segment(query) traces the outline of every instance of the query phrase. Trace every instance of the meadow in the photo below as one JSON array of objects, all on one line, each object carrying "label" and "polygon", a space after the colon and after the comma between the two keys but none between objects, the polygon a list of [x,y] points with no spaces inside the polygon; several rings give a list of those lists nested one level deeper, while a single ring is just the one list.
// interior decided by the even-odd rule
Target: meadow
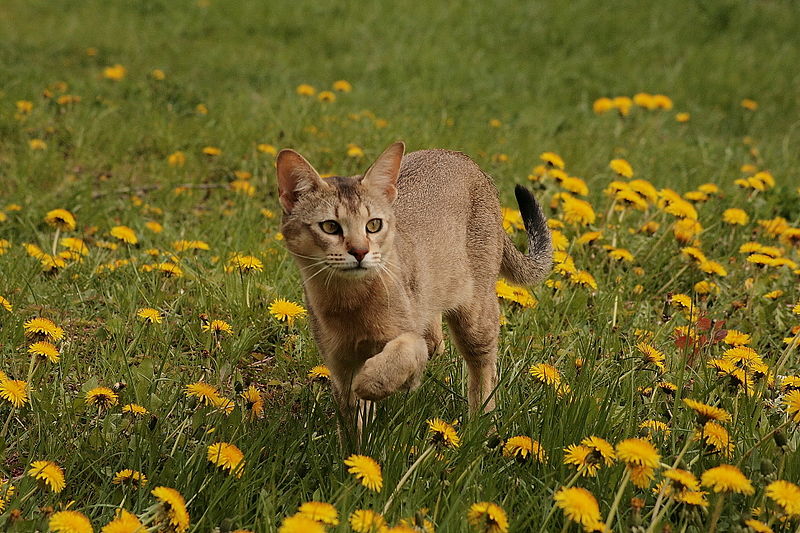
[{"label": "meadow", "polygon": [[[800,531],[800,361],[800,166],[798,9],[790,1],[558,2],[355,2],[164,0],[132,2],[5,0],[0,8],[0,488],[0,530],[70,533],[400,531],[478,532],[579,531]],[[331,389],[308,327],[299,274],[282,242],[273,157],[283,147],[299,150],[324,174],[356,175],[397,138],[412,150],[437,147],[464,151],[495,178],[504,208],[504,226],[523,250],[526,242],[512,192],[515,184],[529,185],[546,210],[557,252],[552,276],[539,288],[496,286],[502,309],[497,410],[482,417],[467,417],[464,364],[452,345],[431,361],[420,389],[382,401],[359,449],[339,439]]]}]

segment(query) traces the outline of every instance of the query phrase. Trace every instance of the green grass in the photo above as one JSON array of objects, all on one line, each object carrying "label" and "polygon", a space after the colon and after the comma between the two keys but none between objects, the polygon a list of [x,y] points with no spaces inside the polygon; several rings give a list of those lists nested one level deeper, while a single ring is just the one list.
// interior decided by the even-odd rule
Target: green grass
[{"label": "green grass", "polygon": [[[753,496],[728,496],[718,529],[735,530],[753,506],[770,509],[774,529],[796,530],[797,518],[782,526],[763,490],[773,479],[800,480],[796,425],[786,427],[784,448],[768,438],[748,457],[747,451],[787,419],[778,388],[758,387],[750,398],[718,378],[705,363],[725,350],[717,343],[692,356],[674,343],[673,329],[688,323],[683,314],[664,302],[668,292],[691,294],[696,281],[715,279],[720,295],[694,298],[700,313],[746,333],[774,373],[786,347],[782,340],[797,323],[798,276],[787,267],[758,269],[737,250],[748,239],[782,247],[797,262],[799,250],[766,235],[756,221],[779,216],[800,227],[797,73],[799,13],[790,1],[643,2],[439,2],[349,3],[141,1],[83,3],[6,0],[0,20],[0,213],[1,237],[12,245],[0,258],[0,294],[14,304],[11,313],[0,307],[0,369],[16,380],[28,379],[30,364],[22,323],[36,316],[50,317],[67,331],[59,364],[39,363],[30,377],[32,402],[18,410],[0,399],[0,423],[5,423],[0,474],[17,488],[0,515],[1,530],[44,531],[50,512],[69,506],[89,516],[98,531],[120,505],[140,514],[154,502],[149,490],[162,484],[179,490],[188,501],[193,531],[273,531],[306,500],[333,502],[343,523],[355,508],[382,509],[410,466],[426,446],[426,419],[458,420],[462,445],[415,468],[385,516],[392,525],[424,508],[439,532],[465,532],[471,503],[492,500],[508,512],[512,531],[537,531],[552,507],[552,493],[571,479],[574,469],[562,464],[563,448],[593,434],[614,442],[639,435],[638,423],[649,418],[670,424],[670,437],[655,440],[664,463],[672,464],[693,429],[693,417],[679,399],[686,396],[724,407],[735,417],[727,426],[736,449],[728,459],[692,445],[680,464],[698,474],[723,462],[740,465],[757,490]],[[306,376],[319,359],[305,319],[290,328],[270,317],[267,307],[274,298],[303,299],[299,275],[276,235],[279,212],[272,156],[255,149],[260,142],[299,150],[322,172],[359,173],[395,139],[404,139],[410,150],[435,147],[463,150],[495,177],[504,205],[513,206],[513,184],[524,182],[547,149],[563,155],[569,173],[585,179],[598,219],[592,228],[566,226],[574,263],[597,278],[596,292],[575,286],[562,276],[563,289],[535,288],[538,307],[528,310],[504,301],[498,408],[492,416],[467,420],[463,365],[452,347],[431,362],[422,387],[382,402],[362,449],[383,467],[384,487],[379,495],[359,486],[341,462],[352,451],[340,446],[330,389]],[[728,269],[727,277],[707,276],[680,256],[671,216],[652,206],[645,212],[614,213],[603,191],[615,177],[607,165],[615,156],[629,159],[638,177],[683,193],[707,181],[721,186],[721,195],[699,205],[702,251]],[[51,250],[55,233],[42,219],[55,207],[73,211],[90,254],[54,275],[44,273],[22,243]],[[199,406],[184,394],[185,385],[203,379],[232,399],[253,383],[265,397],[265,417],[248,422],[240,399],[230,416]],[[668,94],[675,109],[594,115],[594,99],[642,92]],[[203,239],[211,250],[178,254],[184,277],[167,279],[142,270],[151,248],[170,253],[176,239]],[[88,389],[121,383],[120,402],[147,406],[153,416],[133,420],[116,406],[101,414],[83,402]],[[541,442],[549,460],[520,464],[501,456],[498,438],[525,434]],[[240,479],[224,474],[206,460],[207,445],[221,441],[234,443],[245,453],[246,467]],[[594,493],[606,517],[625,470],[619,464],[576,482]],[[65,468],[67,485],[59,495],[41,488],[25,473],[30,462],[47,459]],[[614,529],[627,532],[636,519],[629,498],[644,498],[643,523],[649,525],[656,496],[627,485]],[[733,184],[745,162],[772,171],[778,185],[767,192],[742,191]],[[706,531],[717,495],[707,510],[672,509],[663,519],[677,530]],[[659,375],[637,359],[637,330],[652,331],[652,343],[667,355],[667,373]],[[527,368],[542,361],[556,366],[573,392],[563,397],[534,381]],[[354,90],[327,104],[294,92],[302,82],[326,91],[339,78],[351,82]],[[113,225],[133,227],[141,244],[112,250],[98,246]],[[224,270],[233,252],[258,256],[264,271],[242,276]],[[111,484],[114,473],[125,468],[143,471],[151,482],[139,491]],[[201,329],[200,313],[231,323],[234,333],[217,341]],[[752,221],[735,230],[720,221],[728,207],[744,208]],[[253,197],[229,190],[236,170],[252,172]],[[601,246],[612,242],[633,252],[634,264],[613,262]],[[678,385],[676,397],[639,393],[662,379]],[[142,307],[155,307],[166,315],[162,324],[146,325],[135,314]],[[545,206],[560,188],[549,178],[532,185]],[[584,247],[573,242],[586,229],[604,230],[606,240]],[[122,82],[102,78],[103,68],[118,63],[128,70]],[[59,81],[81,102],[59,106]],[[662,223],[654,236],[633,232],[649,219]],[[137,264],[99,273],[98,266],[133,258]],[[179,150],[187,154],[184,167],[170,167],[166,157]],[[565,522],[559,510],[542,529],[559,530]],[[797,374],[796,350],[779,372]],[[347,157],[349,142],[364,148],[365,158]],[[20,99],[33,102],[31,113],[16,117]],[[759,101],[755,113],[739,106],[743,97]],[[220,157],[203,156],[204,146],[220,147]],[[29,140],[44,139],[46,150],[31,150]],[[692,113],[688,124],[674,121],[678,111]],[[762,295],[778,288],[785,293],[773,302]],[[157,235],[144,226],[149,220],[164,225]],[[165,80],[153,80],[152,69],[163,69]]]}]

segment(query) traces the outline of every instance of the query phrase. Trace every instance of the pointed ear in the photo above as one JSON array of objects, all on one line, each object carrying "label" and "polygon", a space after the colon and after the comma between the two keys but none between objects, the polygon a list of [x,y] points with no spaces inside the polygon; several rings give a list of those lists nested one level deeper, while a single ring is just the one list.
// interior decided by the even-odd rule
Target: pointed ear
[{"label": "pointed ear", "polygon": [[308,191],[319,188],[326,188],[331,186],[324,182],[317,172],[305,158],[295,151],[288,149],[283,149],[277,156],[276,163],[279,192],[279,200],[285,213],[290,213],[301,194]]},{"label": "pointed ear", "polygon": [[404,154],[405,146],[403,142],[399,141],[388,147],[365,173],[362,182],[368,189],[384,195],[391,204],[396,199],[397,193],[396,184],[399,173],[402,160]]}]

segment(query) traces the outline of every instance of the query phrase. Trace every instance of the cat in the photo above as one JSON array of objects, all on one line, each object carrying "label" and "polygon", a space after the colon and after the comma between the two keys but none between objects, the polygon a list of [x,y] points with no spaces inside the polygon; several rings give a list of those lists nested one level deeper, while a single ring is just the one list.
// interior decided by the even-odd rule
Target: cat
[{"label": "cat", "polygon": [[544,214],[529,190],[518,185],[515,192],[529,240],[527,256],[518,251],[504,230],[497,191],[491,178],[463,153],[443,150],[421,150],[404,155],[405,145],[398,141],[387,148],[362,176],[322,178],[302,155],[286,148],[278,154],[276,163],[282,218],[281,229],[287,248],[300,267],[311,328],[323,360],[330,370],[333,390],[342,417],[356,422],[362,401],[379,401],[396,391],[417,388],[429,357],[443,350],[442,317],[447,321],[453,339],[468,367],[468,405],[471,414],[493,410],[500,309],[495,288],[499,275],[519,285],[533,285],[548,276],[552,263],[552,242]]}]

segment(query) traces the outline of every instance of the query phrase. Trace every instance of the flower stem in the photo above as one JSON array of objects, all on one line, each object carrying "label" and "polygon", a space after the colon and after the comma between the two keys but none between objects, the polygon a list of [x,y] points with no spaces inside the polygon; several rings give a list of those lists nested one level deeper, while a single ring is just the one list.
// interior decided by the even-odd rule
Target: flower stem
[{"label": "flower stem", "polygon": [[630,470],[626,466],[626,470],[622,480],[619,487],[605,523],[605,530],[610,531],[617,510],[622,496],[630,478]]},{"label": "flower stem", "polygon": [[434,450],[434,446],[429,446],[408,469],[398,483],[384,506],[382,512],[385,515],[393,503],[394,499],[411,475]]},{"label": "flower stem", "polygon": [[722,512],[723,505],[725,497],[725,493],[724,492],[719,495],[710,521],[709,528],[706,530],[710,533],[715,533],[717,528],[717,524]]}]

